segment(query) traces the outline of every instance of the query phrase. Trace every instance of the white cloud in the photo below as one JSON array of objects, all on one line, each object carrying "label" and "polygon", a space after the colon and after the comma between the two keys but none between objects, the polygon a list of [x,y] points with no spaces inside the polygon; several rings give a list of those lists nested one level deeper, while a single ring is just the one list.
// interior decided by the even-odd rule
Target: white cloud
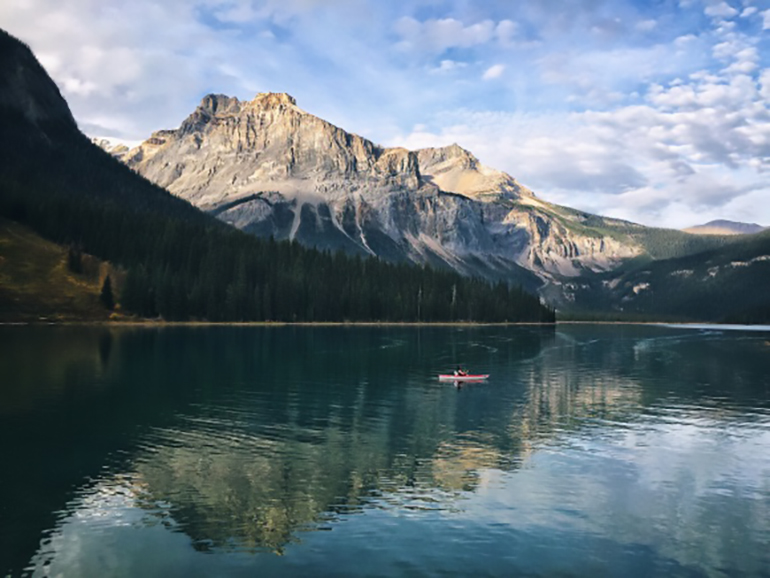
[{"label": "white cloud", "polygon": [[763,18],[763,30],[767,30],[770,29],[770,9],[762,12],[761,13],[761,14]]},{"label": "white cloud", "polygon": [[757,59],[758,61],[758,55],[756,49],[752,47],[742,50],[736,57],[736,61],[726,68],[725,72],[729,73],[748,74],[752,72],[758,68]]},{"label": "white cloud", "polygon": [[226,23],[241,23],[253,21],[259,17],[257,10],[252,6],[251,2],[228,2],[216,7],[213,11],[215,18],[221,22]]},{"label": "white cloud", "polygon": [[5,28],[28,43],[60,86],[81,126],[85,128],[103,128],[107,133],[136,138],[145,126],[166,127],[169,122],[180,121],[180,107],[189,107],[200,98],[198,91],[205,81],[202,76],[209,75],[209,82],[219,82],[222,78],[217,72],[220,49],[213,33],[199,22],[193,8],[178,0],[160,4],[146,0],[137,0],[121,10],[85,0],[62,3],[46,0],[32,0],[19,7],[4,3],[0,6],[0,21]]},{"label": "white cloud", "polygon": [[510,44],[517,35],[519,27],[517,23],[510,20],[502,20],[497,25],[495,29],[495,34],[498,40],[504,45]]},{"label": "white cloud", "polygon": [[495,64],[487,69],[484,73],[482,77],[483,80],[490,80],[498,78],[502,75],[505,70],[505,65],[499,64]]},{"label": "white cloud", "polygon": [[[27,0],[23,3],[0,3],[0,25],[29,44],[63,92],[81,128],[92,134],[130,139],[146,138],[154,130],[178,126],[207,92],[219,92],[250,99],[258,91],[288,91],[297,97],[303,104],[342,122],[355,100],[371,101],[372,91],[396,102],[396,94],[403,94],[406,81],[392,65],[385,65],[382,47],[370,44],[369,19],[378,12],[376,5],[363,16],[350,0],[270,0],[266,2],[203,0],[171,0],[161,3],[145,0],[119,4],[77,0],[61,4],[52,0]],[[330,69],[337,75],[323,84],[316,81]],[[234,20],[245,20],[247,15],[258,19],[245,26]],[[339,89],[349,95],[346,105],[340,104]],[[326,21],[329,17],[335,20],[336,29]],[[280,25],[292,19],[291,28]],[[371,113],[363,111],[361,116],[371,117]]]},{"label": "white cloud", "polygon": [[[433,19],[421,22],[411,17],[403,17],[396,22],[395,30],[403,39],[401,46],[408,49],[415,48],[439,54],[452,47],[470,47],[475,45],[487,43],[494,38],[496,27],[492,20],[486,20],[466,26],[460,21],[453,18]],[[504,26],[504,32],[509,31],[510,26]]]},{"label": "white cloud", "polygon": [[281,24],[288,24],[298,16],[308,15],[319,9],[342,9],[347,13],[354,12],[360,9],[360,3],[355,0],[192,0],[201,9],[210,10],[215,18],[223,23],[234,24],[240,24],[268,19]]},{"label": "white cloud", "polygon": [[705,7],[705,14],[711,17],[722,18],[731,18],[737,15],[738,11],[725,1]]},{"label": "white cloud", "polygon": [[448,59],[443,59],[440,63],[438,67],[429,68],[429,72],[434,74],[439,73],[446,73],[459,70],[467,67],[467,63],[463,62],[456,61]]},{"label": "white cloud", "polygon": [[722,42],[713,46],[712,52],[713,56],[718,59],[724,60],[732,58],[742,49],[742,43],[733,40],[733,41]]},{"label": "white cloud", "polygon": [[648,32],[654,30],[658,24],[656,20],[652,19],[642,21],[638,22],[635,26],[636,29],[643,32]]},{"label": "white cloud", "polygon": [[567,114],[534,116],[516,113],[447,113],[433,123],[439,130],[421,127],[399,141],[411,147],[436,146],[457,142],[475,152],[484,163],[506,170],[547,200],[634,221],[680,228],[701,220],[702,216],[753,220],[770,224],[770,203],[756,203],[750,213],[751,202],[770,194],[765,175],[770,169],[770,115],[766,109],[770,92],[770,68],[757,77],[747,74],[698,74],[687,80],[678,79],[670,84],[653,84],[645,96],[645,102],[604,111],[590,111]]},{"label": "white cloud", "polygon": [[640,83],[648,83],[657,78],[683,76],[706,65],[708,58],[704,51],[709,46],[703,39],[693,36],[678,37],[671,42],[635,47],[622,47],[606,50],[587,50],[576,52],[550,52],[538,61],[540,76],[545,83],[572,88],[569,101],[592,107],[606,107],[621,101],[635,98],[634,93]]}]

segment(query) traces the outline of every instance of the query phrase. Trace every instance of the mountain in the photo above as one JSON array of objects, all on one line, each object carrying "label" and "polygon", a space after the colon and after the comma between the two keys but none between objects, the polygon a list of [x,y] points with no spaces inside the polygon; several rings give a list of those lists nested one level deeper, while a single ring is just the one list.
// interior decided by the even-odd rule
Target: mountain
[{"label": "mountain", "polygon": [[[151,210],[152,214],[173,215],[197,222],[214,224],[212,220],[189,204],[134,174],[110,156],[105,154],[80,132],[67,104],[55,84],[26,45],[0,29],[0,117],[3,129],[0,135],[0,182],[2,186],[0,204],[5,211],[25,213],[19,216],[31,217],[29,211],[47,212],[48,208],[39,204],[57,199],[77,203],[95,199],[132,211]],[[60,220],[69,216],[61,213]],[[37,204],[30,202],[36,198]]]},{"label": "mountain", "polygon": [[[508,251],[500,251],[483,222],[493,204],[472,202],[472,198],[440,189],[420,169],[418,155],[405,149],[380,147],[365,139],[347,132],[301,110],[290,95],[266,93],[247,103],[221,95],[208,95],[178,129],[160,131],[123,158],[130,167],[164,188],[243,230],[265,237],[295,240],[313,247],[381,257],[391,261],[449,266],[465,275],[482,273],[491,278],[514,278],[534,284],[538,281],[517,263]],[[474,180],[476,197],[492,196],[512,203],[531,194],[506,176],[480,174],[477,161],[457,146],[424,157],[435,169],[435,179]]]},{"label": "mountain", "polygon": [[107,152],[112,156],[119,160],[121,160],[130,149],[128,146],[122,143],[115,143],[108,139],[102,138],[92,138],[91,141],[100,148]]},{"label": "mountain", "polygon": [[[538,298],[505,284],[493,284],[447,272],[311,250],[296,243],[269,241],[239,231],[140,176],[100,148],[79,131],[74,118],[56,86],[26,45],[0,30],[0,211],[0,216],[24,225],[68,252],[89,254],[120,271],[122,280],[118,301],[123,309],[141,316],[167,319],[310,321],[553,321],[553,311],[540,304]],[[17,251],[0,262],[0,280],[6,290],[5,272],[23,270],[23,252]],[[378,170],[391,171],[396,182],[401,170],[384,158]],[[12,298],[10,310],[0,313],[15,316]]]},{"label": "mountain", "polygon": [[683,229],[686,233],[705,235],[740,235],[758,233],[766,228],[755,223],[745,223],[726,220],[714,220],[704,224]]},{"label": "mountain", "polygon": [[648,259],[685,254],[722,244],[724,240],[691,236],[681,232],[647,228],[554,205],[543,200],[506,173],[485,166],[459,145],[413,151],[382,147],[362,137],[347,132],[299,108],[293,96],[277,93],[260,93],[250,102],[223,95],[208,95],[178,129],[159,131],[123,156],[123,161],[143,176],[239,229],[261,236],[295,240],[308,246],[376,256],[390,261],[437,265],[468,275],[513,281],[540,292],[554,303],[570,303],[570,280],[615,269],[631,259]]},{"label": "mountain", "polygon": [[625,271],[611,273],[585,280],[574,293],[575,310],[593,313],[605,318],[646,319],[667,319],[675,321],[703,321],[753,323],[770,323],[770,295],[767,290],[770,285],[770,229],[756,234],[739,236],[736,241],[725,246],[681,257],[656,261]]}]

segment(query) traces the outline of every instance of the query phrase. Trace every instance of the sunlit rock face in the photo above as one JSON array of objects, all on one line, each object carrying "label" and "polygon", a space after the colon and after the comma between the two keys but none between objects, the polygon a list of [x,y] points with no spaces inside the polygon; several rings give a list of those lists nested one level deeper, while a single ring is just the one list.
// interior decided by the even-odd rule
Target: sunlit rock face
[{"label": "sunlit rock face", "polygon": [[534,197],[533,192],[519,184],[516,180],[506,173],[484,166],[468,151],[455,144],[446,147],[421,149],[417,151],[420,171],[423,177],[437,186],[442,190],[478,199],[498,200],[502,198],[515,199],[522,197]]},{"label": "sunlit rock face", "polygon": [[92,138],[91,141],[114,157],[120,160],[129,152],[130,148],[124,144],[120,143],[114,143],[107,139],[101,138]]},{"label": "sunlit rock face", "polygon": [[532,288],[562,276],[575,276],[586,270],[606,270],[641,251],[634,243],[578,230],[575,212],[542,201],[508,174],[482,165],[471,153],[456,145],[412,151],[400,148],[384,148],[303,111],[288,94],[262,93],[247,103],[224,95],[208,95],[178,129],[157,131],[142,144],[126,153],[121,159],[145,177],[241,229],[263,236],[295,240],[307,245],[388,259],[449,267],[462,273],[522,282]]}]

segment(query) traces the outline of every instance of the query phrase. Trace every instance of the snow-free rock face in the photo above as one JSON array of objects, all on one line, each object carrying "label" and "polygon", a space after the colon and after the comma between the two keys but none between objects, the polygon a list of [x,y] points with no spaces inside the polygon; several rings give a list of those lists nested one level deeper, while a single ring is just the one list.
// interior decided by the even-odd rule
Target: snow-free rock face
[{"label": "snow-free rock face", "polygon": [[490,196],[492,201],[501,198],[515,199],[519,197],[530,197],[534,194],[528,189],[522,186],[508,174],[482,165],[472,154],[456,144],[445,147],[421,149],[417,152],[420,170],[423,177],[444,191],[460,194],[481,200]]},{"label": "snow-free rock face", "polygon": [[131,150],[127,145],[120,143],[114,143],[110,140],[103,138],[91,138],[91,142],[95,144],[108,153],[119,160],[122,160],[125,155]]},{"label": "snow-free rock face", "polygon": [[415,151],[381,147],[301,110],[289,94],[264,93],[247,102],[221,95],[208,95],[177,130],[161,130],[123,156],[124,161],[142,175],[235,226],[255,234],[294,239],[308,245],[374,255],[389,259],[448,266],[463,273],[523,281],[533,286],[554,276],[576,275],[585,270],[604,270],[641,252],[638,246],[601,235],[580,233],[570,227],[575,214],[542,201],[508,174],[486,167],[459,145]]},{"label": "snow-free rock face", "polygon": [[207,95],[196,110],[182,124],[178,130],[156,132],[144,143],[129,153],[125,161],[139,172],[162,186],[204,208],[213,208],[259,192],[278,192],[287,198],[316,203],[345,196],[352,192],[370,195],[378,191],[421,188],[416,155],[403,149],[384,149],[363,138],[348,133],[299,109],[291,95],[267,93],[257,95],[251,102],[241,102],[234,98],[218,95]]}]

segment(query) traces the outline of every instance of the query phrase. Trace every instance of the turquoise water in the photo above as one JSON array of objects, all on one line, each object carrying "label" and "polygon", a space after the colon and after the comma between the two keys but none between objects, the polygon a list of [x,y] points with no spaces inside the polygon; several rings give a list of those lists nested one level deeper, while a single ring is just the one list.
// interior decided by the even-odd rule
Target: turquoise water
[{"label": "turquoise water", "polygon": [[[505,327],[170,327],[164,328],[0,327],[0,575],[71,576],[703,576],[770,575],[770,328],[749,331],[702,327],[568,325],[555,328]],[[440,384],[435,377],[459,364],[491,376],[486,384]]]}]

